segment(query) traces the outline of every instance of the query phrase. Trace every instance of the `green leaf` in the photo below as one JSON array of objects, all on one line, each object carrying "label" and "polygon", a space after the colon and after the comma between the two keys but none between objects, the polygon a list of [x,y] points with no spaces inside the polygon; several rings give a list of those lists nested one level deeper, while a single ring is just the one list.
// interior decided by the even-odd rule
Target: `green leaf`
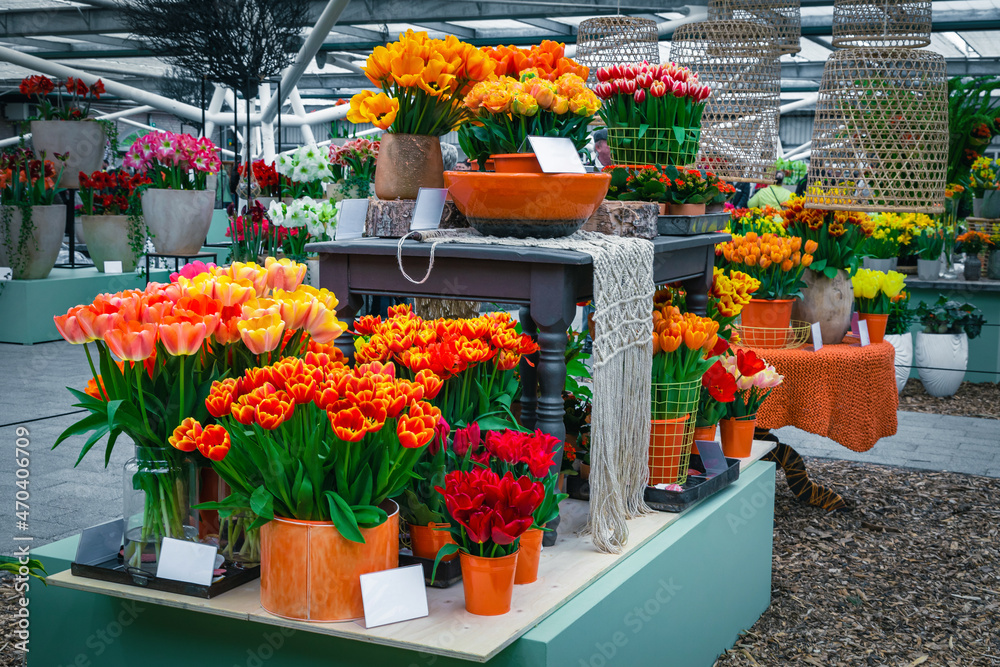
[{"label": "green leaf", "polygon": [[255,490],[250,499],[250,506],[253,512],[263,519],[270,520],[274,518],[273,509],[273,495],[262,485]]},{"label": "green leaf", "polygon": [[477,421],[481,430],[486,431],[521,430],[519,426],[512,420],[497,416],[490,416],[481,418]]},{"label": "green leaf", "polygon": [[370,505],[352,505],[351,508],[358,524],[367,527],[372,527],[383,524],[389,517],[385,511],[378,507]]},{"label": "green leaf", "polygon": [[442,546],[436,557],[432,571],[431,583],[433,584],[436,576],[436,571],[443,558],[456,553],[459,551],[458,545],[453,543],[449,543]]},{"label": "green leaf", "polygon": [[74,435],[90,431],[102,425],[106,424],[106,415],[102,413],[94,413],[86,417],[66,428],[58,437],[52,447],[53,449],[66,439]]},{"label": "green leaf", "polygon": [[836,277],[838,270],[834,267],[830,266],[823,269],[823,274],[829,279],[833,279]]},{"label": "green leaf", "polygon": [[823,272],[827,266],[827,259],[822,259],[813,262],[809,268],[816,272]]},{"label": "green leaf", "polygon": [[331,518],[337,529],[345,539],[362,544],[366,543],[359,530],[356,518],[352,509],[340,495],[330,489],[326,494],[330,510]]}]

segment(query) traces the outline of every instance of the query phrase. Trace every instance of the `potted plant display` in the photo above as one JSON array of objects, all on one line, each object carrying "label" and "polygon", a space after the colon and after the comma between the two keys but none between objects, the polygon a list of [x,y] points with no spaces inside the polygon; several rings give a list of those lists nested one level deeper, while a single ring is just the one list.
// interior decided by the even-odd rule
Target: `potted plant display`
[{"label": "potted plant display", "polygon": [[952,300],[942,295],[933,304],[919,303],[915,313],[924,329],[916,334],[914,356],[921,381],[927,393],[933,396],[952,396],[958,390],[964,378],[968,362],[968,340],[980,336],[985,319],[981,311],[973,305]]},{"label": "potted plant display", "polygon": [[13,280],[36,280],[46,278],[56,262],[65,230],[65,205],[55,203],[63,162],[39,159],[29,149],[6,149],[0,155],[0,266],[11,267]]},{"label": "potted plant display", "polygon": [[903,291],[905,275],[891,270],[887,273],[865,269],[859,269],[853,280],[855,303],[860,319],[866,321],[871,344],[883,342],[892,301]]},{"label": "potted plant display", "polygon": [[777,373],[774,367],[768,364],[753,351],[739,349],[736,353],[722,358],[720,362],[727,373],[733,377],[737,387],[735,400],[726,404],[726,417],[720,421],[721,441],[724,454],[728,457],[743,458],[750,456],[753,442],[757,416],[760,407],[775,387],[779,386],[783,380],[783,376]]},{"label": "potted plant display", "polygon": [[139,257],[143,254],[146,240],[146,228],[142,216],[139,188],[151,182],[143,173],[131,175],[123,171],[97,171],[90,174],[79,173],[79,193],[82,204],[81,224],[89,252],[97,270],[104,273],[106,261],[120,261],[124,272],[134,271]]}]

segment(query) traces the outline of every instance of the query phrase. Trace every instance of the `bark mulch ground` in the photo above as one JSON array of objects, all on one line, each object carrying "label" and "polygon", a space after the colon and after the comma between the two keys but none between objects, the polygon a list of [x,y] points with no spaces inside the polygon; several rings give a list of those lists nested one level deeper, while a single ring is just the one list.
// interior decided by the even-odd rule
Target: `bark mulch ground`
[{"label": "bark mulch ground", "polygon": [[979,383],[963,382],[957,393],[951,397],[933,397],[927,394],[919,379],[909,379],[900,396],[899,409],[904,411],[995,419],[1000,419],[1000,383]]},{"label": "bark mulch ground", "polygon": [[768,665],[862,666],[881,665],[905,667],[930,666],[1000,665],[1000,506],[1000,479],[811,458],[807,463],[811,476],[834,488],[852,503],[850,511],[830,514],[798,502],[787,489],[779,472],[775,511],[774,562],[771,605],[754,626],[715,665],[721,667]]}]

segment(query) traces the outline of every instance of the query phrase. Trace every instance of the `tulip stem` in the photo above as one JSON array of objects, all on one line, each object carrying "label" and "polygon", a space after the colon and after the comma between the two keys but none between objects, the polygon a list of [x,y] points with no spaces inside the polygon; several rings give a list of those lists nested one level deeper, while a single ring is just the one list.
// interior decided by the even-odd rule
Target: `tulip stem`
[{"label": "tulip stem", "polygon": [[85,342],[83,345],[88,361],[92,373],[97,387],[98,394],[104,396],[105,401],[109,400],[106,390],[103,386],[101,377],[97,372],[93,363],[92,356],[89,350],[88,344]]},{"label": "tulip stem", "polygon": [[185,387],[186,383],[185,372],[185,363],[186,355],[180,355],[179,364],[180,362],[180,371],[179,375],[180,381],[180,388],[179,392],[180,404],[178,416],[178,423],[182,420],[185,414]]},{"label": "tulip stem", "polygon": [[152,430],[149,422],[144,400],[144,393],[141,381],[141,376],[144,371],[143,366],[136,370],[134,364],[132,369],[136,371],[136,376],[137,394],[138,394],[141,411],[146,429],[151,438],[155,438],[155,435]]}]

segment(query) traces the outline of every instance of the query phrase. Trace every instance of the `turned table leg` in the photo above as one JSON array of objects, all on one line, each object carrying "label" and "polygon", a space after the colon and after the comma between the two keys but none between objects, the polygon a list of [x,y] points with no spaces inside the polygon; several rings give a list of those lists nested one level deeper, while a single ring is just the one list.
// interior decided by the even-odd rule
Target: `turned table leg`
[{"label": "turned table leg", "polygon": [[[521,424],[525,427],[531,429],[535,428],[537,416],[537,394],[538,390],[537,375],[537,369],[539,361],[539,354],[526,355],[521,361],[519,367],[522,383],[520,418]],[[519,319],[523,332],[537,342],[537,328],[531,316],[530,307],[522,306],[519,312]]]},{"label": "turned table leg", "polygon": [[708,295],[713,281],[714,256],[714,247],[709,246],[705,251],[705,270],[703,274],[695,278],[683,281],[686,292],[686,304],[689,310],[697,315],[707,316]]}]

